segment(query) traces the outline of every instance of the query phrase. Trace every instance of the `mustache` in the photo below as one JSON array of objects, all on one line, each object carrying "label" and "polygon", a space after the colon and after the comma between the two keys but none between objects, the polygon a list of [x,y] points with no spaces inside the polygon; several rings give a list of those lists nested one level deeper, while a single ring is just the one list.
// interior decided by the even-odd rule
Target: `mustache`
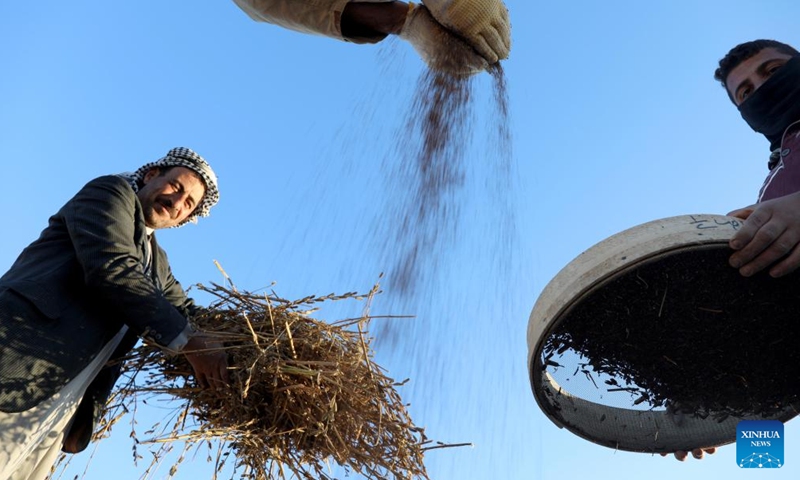
[{"label": "mustache", "polygon": [[171,219],[177,218],[177,210],[174,206],[174,203],[170,199],[166,198],[158,198],[156,201],[164,207],[167,211]]}]

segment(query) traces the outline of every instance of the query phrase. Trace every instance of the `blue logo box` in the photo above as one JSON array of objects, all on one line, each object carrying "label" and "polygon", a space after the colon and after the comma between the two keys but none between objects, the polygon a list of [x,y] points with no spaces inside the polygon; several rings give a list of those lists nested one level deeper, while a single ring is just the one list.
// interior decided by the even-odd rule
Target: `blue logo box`
[{"label": "blue logo box", "polygon": [[772,420],[759,421],[755,420],[746,420],[738,423],[737,428],[737,463],[740,468],[781,468],[784,463],[784,425],[780,421]]}]

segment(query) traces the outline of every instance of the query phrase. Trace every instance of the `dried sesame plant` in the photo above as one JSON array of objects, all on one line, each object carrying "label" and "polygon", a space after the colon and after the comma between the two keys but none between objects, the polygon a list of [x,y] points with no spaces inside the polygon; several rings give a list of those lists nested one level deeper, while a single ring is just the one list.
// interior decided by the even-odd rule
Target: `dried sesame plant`
[{"label": "dried sesame plant", "polygon": [[[308,316],[320,302],[353,298],[367,300],[366,312],[378,286],[364,296],[352,293],[288,301],[273,295],[256,295],[213,284],[209,287],[198,286],[217,298],[206,314],[194,319],[198,328],[222,338],[229,359],[231,388],[200,389],[194,381],[191,367],[183,355],[165,355],[161,350],[145,345],[138,347],[127,360],[128,379],[111,400],[105,424],[96,434],[99,439],[127,412],[132,412],[142,403],[153,404],[156,399],[175,398],[179,401],[170,403],[173,413],[165,425],[155,425],[145,431],[146,439],[137,433],[136,421],[132,421],[135,450],[147,442],[154,457],[143,478],[150,478],[176,444],[184,449],[177,461],[167,461],[171,477],[192,450],[208,449],[205,459],[215,465],[215,477],[233,461],[235,478],[264,479],[278,478],[331,479],[331,461],[348,471],[372,479],[428,479],[422,457],[426,450],[451,446],[429,441],[421,428],[414,425],[395,387],[402,385],[387,376],[382,368],[374,363],[366,328],[372,317],[365,313],[362,318],[327,323]],[[135,459],[145,458],[134,450]]]}]

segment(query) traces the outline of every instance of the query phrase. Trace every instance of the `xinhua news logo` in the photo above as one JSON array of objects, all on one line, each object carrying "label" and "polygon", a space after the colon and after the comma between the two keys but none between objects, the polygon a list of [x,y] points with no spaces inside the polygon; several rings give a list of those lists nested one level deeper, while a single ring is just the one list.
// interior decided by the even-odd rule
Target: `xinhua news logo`
[{"label": "xinhua news logo", "polygon": [[738,422],[737,429],[737,462],[740,468],[781,468],[784,463],[784,426],[780,421],[770,420],[766,421],[750,420]]}]

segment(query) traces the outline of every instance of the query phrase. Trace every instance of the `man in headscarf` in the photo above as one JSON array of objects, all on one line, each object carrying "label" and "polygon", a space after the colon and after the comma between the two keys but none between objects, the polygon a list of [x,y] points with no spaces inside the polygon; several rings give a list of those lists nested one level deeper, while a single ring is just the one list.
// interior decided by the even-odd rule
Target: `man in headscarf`
[{"label": "man in headscarf", "polygon": [[118,376],[120,367],[105,366],[111,355],[122,356],[141,338],[169,353],[184,354],[194,369],[196,382],[202,387],[223,388],[228,381],[226,357],[218,341],[193,329],[189,321],[199,310],[173,276],[164,251],[159,247],[153,230],[181,226],[207,215],[219,198],[217,178],[207,161],[189,148],[174,148],[161,159],[145,165],[131,174],[103,176],[90,181],[52,217],[38,239],[25,248],[5,275],[0,278],[0,480],[44,480],[61,450],[72,452],[83,450],[89,440],[97,415]]},{"label": "man in headscarf", "polygon": [[508,57],[511,44],[508,12],[502,0],[424,0],[424,5],[391,0],[234,0],[236,4],[254,20],[270,23],[300,32],[321,35],[358,44],[371,44],[380,42],[392,33],[410,43],[430,68],[458,75],[475,74]]}]

